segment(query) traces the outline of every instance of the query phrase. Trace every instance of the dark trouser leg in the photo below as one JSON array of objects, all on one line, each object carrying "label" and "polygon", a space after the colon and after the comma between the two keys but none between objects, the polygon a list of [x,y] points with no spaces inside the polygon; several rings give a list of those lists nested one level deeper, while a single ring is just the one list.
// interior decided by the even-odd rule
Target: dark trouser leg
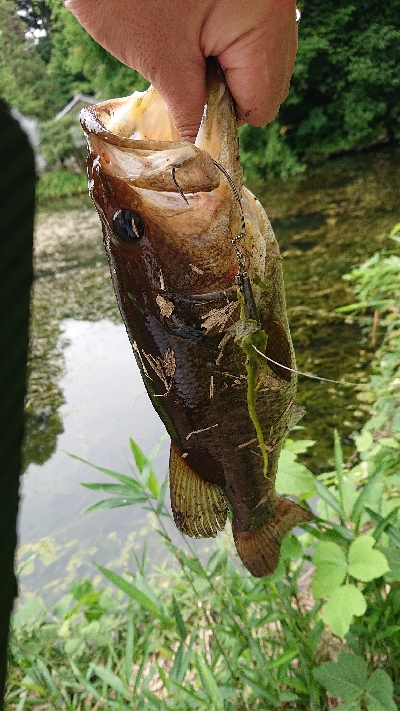
[{"label": "dark trouser leg", "polygon": [[10,616],[16,591],[14,564],[18,502],[18,486],[21,467],[21,448],[24,428],[23,417],[27,360],[30,292],[32,280],[32,254],[35,178],[34,157],[26,136],[0,99],[0,710],[3,709],[3,692],[6,670],[8,629]]}]

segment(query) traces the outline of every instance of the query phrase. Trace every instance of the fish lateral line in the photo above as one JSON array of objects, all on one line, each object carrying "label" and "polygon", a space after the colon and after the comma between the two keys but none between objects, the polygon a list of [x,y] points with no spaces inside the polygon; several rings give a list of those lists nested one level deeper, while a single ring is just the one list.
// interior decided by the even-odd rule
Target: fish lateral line
[{"label": "fish lateral line", "polygon": [[257,353],[267,360],[284,369],[299,375],[324,382],[328,382],[348,386],[352,386],[354,387],[358,385],[358,383],[351,383],[347,381],[340,381],[332,379],[325,378],[307,373],[290,368],[278,362],[267,356],[263,353],[253,344],[251,345]]}]

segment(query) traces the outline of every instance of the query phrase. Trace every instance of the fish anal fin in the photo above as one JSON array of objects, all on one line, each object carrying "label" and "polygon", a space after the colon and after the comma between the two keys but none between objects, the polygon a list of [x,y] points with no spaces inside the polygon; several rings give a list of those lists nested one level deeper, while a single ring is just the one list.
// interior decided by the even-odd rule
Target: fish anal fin
[{"label": "fish anal fin", "polygon": [[170,486],[171,504],[174,520],[177,527],[181,532],[191,537],[199,538],[216,537],[217,532],[224,529],[227,516],[227,503],[224,492],[220,486],[203,480],[186,462],[175,445],[171,443],[170,460]]},{"label": "fish anal fin", "polygon": [[[292,376],[291,371],[284,369],[287,368],[292,368],[292,358],[289,340],[284,328],[275,314],[271,313],[263,327],[268,336],[267,346],[266,347],[265,356],[277,362],[273,363],[269,359],[268,364],[269,368],[277,375],[286,381],[290,381]],[[285,368],[280,367],[277,363],[283,365]]]},{"label": "fish anal fin", "polygon": [[312,513],[306,509],[283,497],[278,495],[278,508],[272,518],[260,528],[247,531],[238,531],[233,520],[232,528],[235,544],[239,555],[245,566],[254,577],[261,577],[271,575],[277,567],[279,562],[281,544],[285,535],[295,526],[313,519]]}]

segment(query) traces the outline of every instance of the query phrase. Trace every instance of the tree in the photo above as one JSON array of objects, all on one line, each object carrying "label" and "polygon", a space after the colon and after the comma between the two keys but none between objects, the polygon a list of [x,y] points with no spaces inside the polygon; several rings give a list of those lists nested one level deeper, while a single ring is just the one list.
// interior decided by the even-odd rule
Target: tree
[{"label": "tree", "polygon": [[36,50],[34,40],[25,37],[25,25],[17,13],[15,3],[10,0],[0,0],[0,94],[7,103],[18,108],[23,114],[45,119],[52,117],[60,107],[58,103],[54,84],[47,72],[45,63]]},{"label": "tree", "polygon": [[[365,0],[361,7],[346,0],[338,0],[333,4],[327,0],[305,0],[302,4],[303,15],[299,29],[299,50],[289,95],[273,125],[260,130],[246,127],[242,131],[242,143],[246,157],[246,166],[250,171],[279,173],[292,171],[301,168],[299,161],[309,159],[316,155],[327,156],[340,151],[361,148],[374,142],[400,140],[400,109],[398,100],[400,83],[400,0],[388,0],[384,3],[378,3],[374,0]],[[251,152],[255,140],[258,145],[256,152]]]}]

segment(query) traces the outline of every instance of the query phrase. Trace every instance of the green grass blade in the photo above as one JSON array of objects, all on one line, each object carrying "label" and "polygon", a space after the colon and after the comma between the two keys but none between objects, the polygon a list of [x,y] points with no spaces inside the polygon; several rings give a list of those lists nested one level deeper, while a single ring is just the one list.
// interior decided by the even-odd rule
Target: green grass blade
[{"label": "green grass blade", "polygon": [[211,705],[214,705],[217,711],[223,711],[224,705],[223,699],[211,669],[205,659],[197,652],[195,655],[195,666],[199,672],[204,693],[208,696]]},{"label": "green grass blade", "polygon": [[92,670],[105,684],[113,689],[118,693],[122,695],[126,700],[130,699],[129,689],[125,686],[121,679],[120,680],[117,676],[107,669],[101,666],[96,664],[91,665]]},{"label": "green grass blade", "polygon": [[124,475],[102,467],[95,465],[80,457],[67,452],[68,456],[89,466],[92,468],[120,481],[133,488],[141,487],[134,479],[128,475]]},{"label": "green grass blade", "polygon": [[130,485],[122,484],[98,483],[85,483],[81,482],[81,485],[89,489],[94,490],[103,491],[107,493],[114,493],[123,496],[131,496],[135,493],[141,493],[142,489],[138,483],[138,482],[132,480],[134,486]]},{"label": "green grass blade", "polygon": [[[392,541],[398,546],[400,546],[400,532],[398,528],[390,524],[385,527],[385,532]],[[365,509],[371,518],[374,522],[379,524],[386,520],[382,516],[368,507],[365,507]]]},{"label": "green grass blade", "polygon": [[400,506],[395,507],[387,516],[380,521],[376,529],[372,533],[372,535],[377,542],[384,531],[385,532],[388,527],[392,521],[396,520],[399,512]]},{"label": "green grass blade", "polygon": [[334,433],[334,454],[335,468],[337,475],[340,500],[342,513],[342,518],[346,517],[347,510],[345,494],[344,474],[343,467],[343,455],[342,448],[339,435],[337,430],[335,428]]},{"label": "green grass blade", "polygon": [[172,599],[173,611],[181,639],[184,642],[187,636],[187,631],[182,616],[179,606],[174,595],[172,595]]},{"label": "green grass blade", "polygon": [[124,499],[117,497],[119,498],[111,498],[100,501],[88,507],[81,512],[84,513],[91,513],[100,510],[116,508],[118,507],[134,505],[139,503],[143,503],[143,499],[139,497],[129,497]]},{"label": "green grass blade", "polygon": [[131,677],[134,651],[135,643],[135,628],[134,623],[133,616],[132,613],[129,617],[127,624],[126,636],[125,649],[125,656],[124,660],[125,666],[125,675],[126,681],[128,684]]},{"label": "green grass blade", "polygon": [[157,504],[156,509],[156,516],[160,516],[163,510],[165,503],[165,498],[169,483],[169,478],[170,477],[166,476],[161,486],[159,491]]},{"label": "green grass blade", "polygon": [[315,484],[317,491],[317,493],[328,505],[331,508],[342,518],[342,508],[340,502],[330,491],[326,486],[319,481],[317,477],[315,479]]},{"label": "green grass blade", "polygon": [[298,655],[299,650],[297,648],[290,650],[286,651],[281,654],[275,659],[265,663],[265,667],[269,669],[277,668],[290,661]]},{"label": "green grass blade", "polygon": [[365,505],[365,503],[368,499],[369,493],[383,473],[382,469],[378,468],[372,475],[367,482],[361,491],[353,507],[350,518],[353,523],[357,526]]},{"label": "green grass blade", "polygon": [[157,604],[135,586],[114,572],[109,570],[98,564],[97,566],[104,576],[114,584],[119,589],[126,594],[127,594],[130,599],[138,603],[140,606],[156,615],[170,626],[170,621],[161,611]]}]

